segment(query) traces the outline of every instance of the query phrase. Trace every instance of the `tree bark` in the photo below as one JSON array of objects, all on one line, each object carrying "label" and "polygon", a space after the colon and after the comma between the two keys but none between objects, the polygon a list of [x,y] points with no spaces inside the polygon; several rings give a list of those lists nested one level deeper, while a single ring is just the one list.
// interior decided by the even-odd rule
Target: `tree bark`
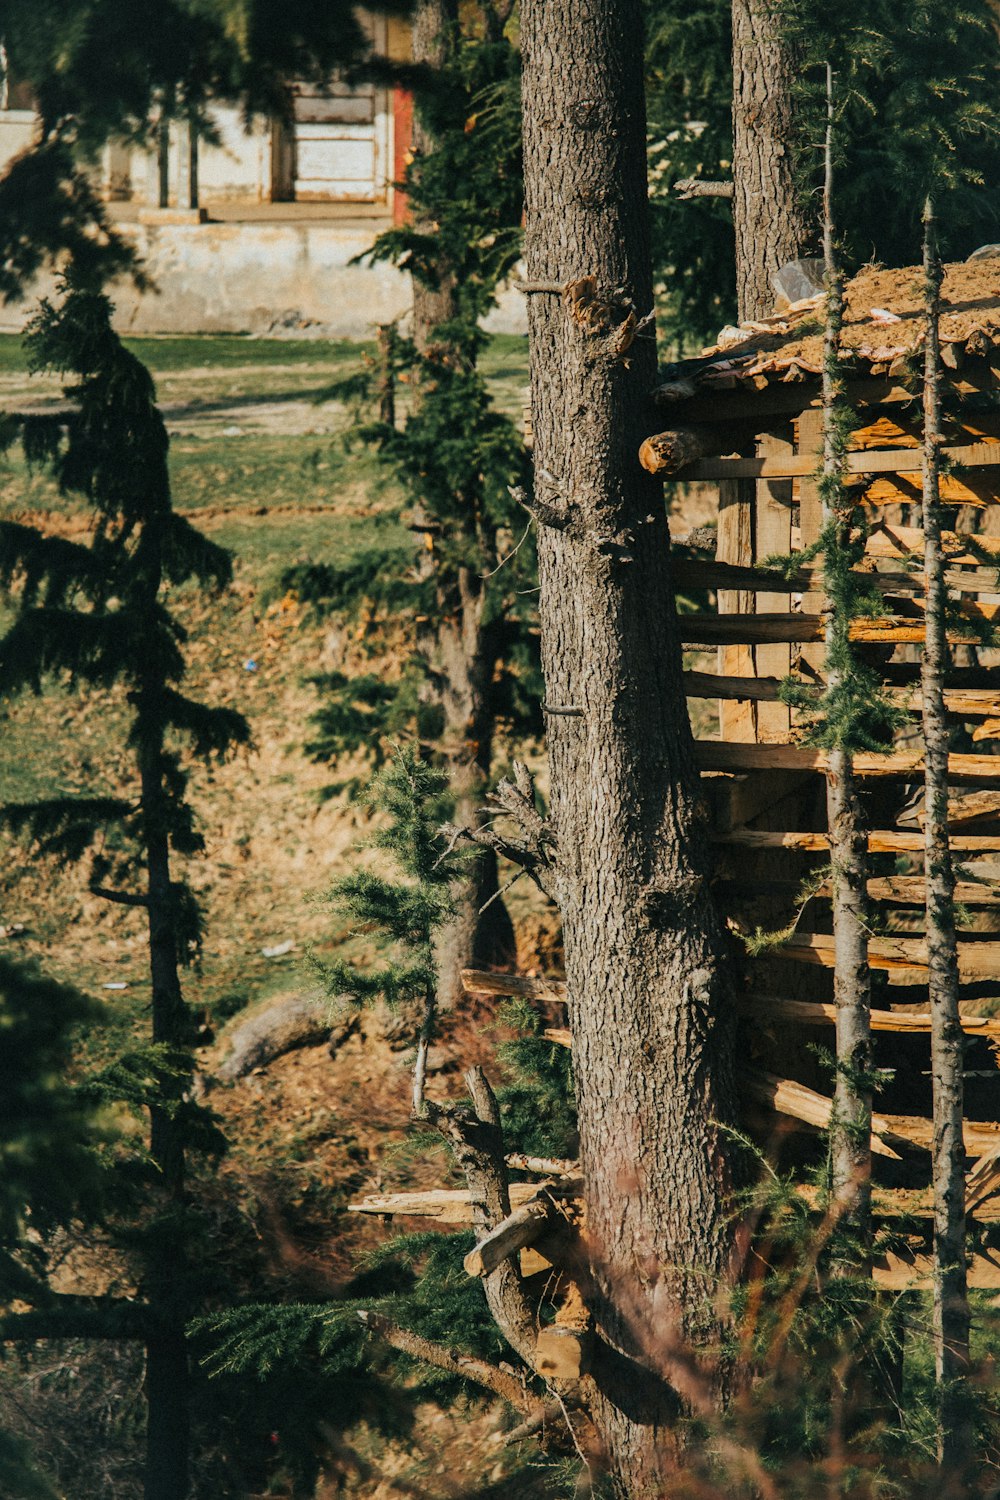
[{"label": "tree bark", "polygon": [[944,689],[949,660],[940,501],[941,373],[939,326],[942,268],[938,254],[932,199],[928,196],[924,217],[925,324],[923,528],[926,584],[925,641],[921,666],[922,710],[925,751],[925,881],[933,1095],[934,1278],[933,1323],[938,1401],[938,1454],[948,1495],[965,1493],[972,1439],[961,1389],[968,1371],[970,1318],[967,1283],[963,1066],[964,1036],[959,1010],[959,968],[954,906],[955,878],[948,832],[948,766],[949,738]]},{"label": "tree bark", "polygon": [[631,1497],[661,1494],[672,1464],[672,1426],[679,1406],[700,1401],[714,1374],[696,1370],[698,1341],[715,1326],[714,1279],[727,1276],[731,1244],[726,1214],[727,1160],[718,1126],[733,1115],[732,1012],[724,997],[722,937],[707,886],[707,840],[684,698],[662,488],[638,463],[637,449],[651,428],[644,398],[655,382],[655,347],[647,337],[629,344],[629,302],[641,317],[652,305],[647,209],[640,3],[633,0],[523,0],[522,29],[528,280],[535,283],[597,278],[593,303],[536,294],[528,301],[536,471],[565,513],[566,526],[539,525],[540,623],[547,702],[574,708],[549,720],[552,819],[558,846],[557,889],[563,917],[591,1271],[590,1301],[597,1334],[595,1417],[617,1483]]},{"label": "tree bark", "polygon": [[[831,1133],[832,1194],[859,1242],[835,1268],[856,1274],[870,1242],[872,1075],[871,1019],[871,976],[868,957],[867,874],[868,856],[867,831],[860,809],[851,748],[836,744],[828,751],[827,808],[831,858],[834,943],[834,998],[836,1009],[836,1075]],[[843,287],[834,246],[832,210],[834,97],[832,73],[828,67],[823,230],[826,300],[822,389],[824,417],[823,482],[823,521],[827,534],[826,573],[836,591],[837,569],[833,552],[848,545],[853,507],[842,486],[846,435],[838,427],[838,409],[844,402],[839,347],[844,308]],[[849,653],[850,620],[834,598],[826,627],[827,692],[834,695],[843,687],[841,660]]]},{"label": "tree bark", "polygon": [[770,277],[781,265],[800,256],[811,237],[809,224],[799,203],[793,176],[792,138],[794,118],[792,98],[795,59],[781,35],[774,0],[732,0],[733,63],[733,214],[736,250],[738,314],[741,320],[760,318],[773,310],[775,294]]}]

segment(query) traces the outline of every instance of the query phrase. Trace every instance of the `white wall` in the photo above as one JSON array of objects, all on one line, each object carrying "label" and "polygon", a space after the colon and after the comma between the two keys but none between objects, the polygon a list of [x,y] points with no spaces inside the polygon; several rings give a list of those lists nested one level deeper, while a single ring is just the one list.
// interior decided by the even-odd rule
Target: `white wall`
[{"label": "white wall", "polygon": [[0,110],[0,173],[4,172],[10,161],[22,151],[32,144],[36,133],[37,121],[34,112],[29,110]]},{"label": "white wall", "polygon": [[[390,265],[354,266],[348,262],[370,245],[380,226],[341,227],[329,222],[294,223],[211,223],[199,225],[123,225],[135,243],[157,290],[140,296],[127,281],[113,288],[119,329],[137,333],[239,332],[265,333],[276,330],[290,334],[366,339],[372,336],[375,325],[405,315],[413,301],[408,277]],[[524,297],[508,290],[486,324],[493,332],[525,331]],[[0,331],[18,331],[32,311],[32,295],[19,303],[0,307]],[[33,290],[35,297],[52,290],[52,278],[43,279]]]}]

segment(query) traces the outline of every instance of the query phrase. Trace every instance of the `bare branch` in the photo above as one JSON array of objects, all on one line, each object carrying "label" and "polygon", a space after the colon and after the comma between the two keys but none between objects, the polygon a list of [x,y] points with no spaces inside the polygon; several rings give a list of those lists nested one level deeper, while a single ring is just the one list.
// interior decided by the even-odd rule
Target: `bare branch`
[{"label": "bare branch", "polygon": [[441,1369],[468,1379],[501,1397],[526,1417],[526,1423],[535,1423],[544,1410],[542,1402],[528,1390],[516,1376],[499,1369],[486,1361],[432,1342],[398,1325],[382,1315],[371,1311],[359,1310],[357,1316],[364,1325],[394,1348]]},{"label": "bare branch", "polygon": [[674,191],[682,201],[700,197],[733,198],[734,186],[732,181],[721,181],[705,180],[692,177],[678,180],[674,185]]},{"label": "bare branch", "polygon": [[486,799],[487,809],[493,814],[508,817],[517,825],[517,834],[501,833],[491,826],[443,824],[439,832],[448,842],[446,853],[463,841],[491,849],[519,867],[551,899],[558,904],[555,837],[550,825],[535,806],[533,779],[521,762],[514,762],[511,778],[504,778]]},{"label": "bare branch", "polygon": [[99,897],[111,903],[131,907],[146,908],[149,904],[147,897],[116,891],[106,887],[95,884],[90,884],[89,889],[90,893]]}]

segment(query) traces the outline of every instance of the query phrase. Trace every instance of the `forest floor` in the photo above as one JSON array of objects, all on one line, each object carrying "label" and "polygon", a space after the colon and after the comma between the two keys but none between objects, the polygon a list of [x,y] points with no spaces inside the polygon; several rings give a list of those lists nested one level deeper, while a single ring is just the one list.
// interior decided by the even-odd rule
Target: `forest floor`
[{"label": "forest floor", "polygon": [[[201,963],[186,977],[186,997],[207,1019],[202,1065],[209,1080],[245,1010],[316,987],[308,956],[338,949],[360,959],[372,956],[364,939],[351,938],[318,899],[333,880],[372,856],[359,848],[370,829],[368,809],[349,789],[327,794],[335,772],[307,754],[311,717],[321,702],[313,678],[336,667],[394,669],[392,626],[366,617],[338,626],[304,606],[282,581],[286,570],[300,561],[347,562],[377,538],[403,556],[412,539],[394,517],[399,503],[391,479],[369,451],[344,446],[353,411],[330,387],[359,371],[371,351],[352,343],[207,337],[129,341],[153,372],[171,439],[171,474],[176,508],[234,555],[233,587],[214,599],[177,587],[167,600],[188,632],[189,691],[206,702],[238,708],[251,722],[253,748],[209,772],[194,767],[190,791],[207,849],[185,871],[204,907],[205,941]],[[250,1219],[272,1284],[298,1296],[334,1295],[362,1252],[399,1231],[345,1209],[360,1193],[441,1183],[449,1168],[441,1153],[422,1157],[408,1145],[409,1056],[376,1020],[362,1023],[332,1058],[322,1045],[289,1053],[237,1083],[209,1090],[231,1143],[218,1180]],[[108,1061],[148,1022],[149,986],[141,916],[90,896],[83,868],[53,873],[12,842],[0,852],[0,923],[22,954],[39,958],[53,977],[69,980],[102,1002],[105,1024],[89,1032],[86,1051],[92,1066]],[[128,785],[124,704],[119,691],[78,693],[48,686],[0,711],[0,803],[26,802],[41,796],[114,794]],[[510,1494],[495,1416],[480,1409],[446,1416],[429,1404],[404,1447],[386,1445],[373,1428],[342,1436],[329,1492],[378,1499],[403,1492],[447,1500],[491,1476],[495,1496]],[[68,536],[86,535],[86,511],[24,463],[14,446],[0,457],[0,513]],[[493,1059],[497,1034],[487,1014],[462,1018],[434,1051],[438,1088],[463,1067]],[[19,341],[0,337],[0,406],[41,408],[60,397],[58,380],[28,374]],[[484,363],[497,404],[518,421],[526,396],[525,341],[498,337]],[[366,775],[361,762],[335,768],[339,780]]]}]

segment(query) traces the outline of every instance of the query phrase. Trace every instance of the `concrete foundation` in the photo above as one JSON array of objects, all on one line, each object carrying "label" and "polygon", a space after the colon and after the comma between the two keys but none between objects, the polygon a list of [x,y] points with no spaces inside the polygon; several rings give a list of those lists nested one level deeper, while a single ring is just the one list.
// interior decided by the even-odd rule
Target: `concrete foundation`
[{"label": "concrete foundation", "polygon": [[[295,206],[273,205],[269,216],[200,224],[123,222],[119,227],[132,238],[156,290],[140,295],[128,281],[114,287],[119,330],[136,334],[245,333],[369,339],[376,325],[405,315],[411,303],[409,277],[390,265],[358,266],[349,262],[369,247],[386,222],[374,219],[348,221],[315,214],[296,216]],[[526,332],[524,298],[507,290],[487,324],[493,332]],[[0,331],[19,331],[32,310],[36,296],[53,292],[53,278],[45,277],[24,302],[0,307]]]}]

